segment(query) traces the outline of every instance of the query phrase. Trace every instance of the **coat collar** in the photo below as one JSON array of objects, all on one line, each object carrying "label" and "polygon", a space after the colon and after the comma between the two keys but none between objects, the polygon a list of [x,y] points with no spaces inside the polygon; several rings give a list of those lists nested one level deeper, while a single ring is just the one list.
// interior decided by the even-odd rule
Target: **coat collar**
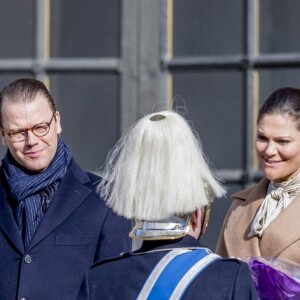
[{"label": "coat collar", "polygon": [[237,256],[243,258],[251,256],[261,256],[259,244],[259,239],[256,237],[249,238],[248,235],[252,221],[258,209],[264,198],[266,190],[269,180],[263,179],[256,185],[245,190],[232,194],[233,202],[228,217],[226,226],[224,230],[224,240],[229,256]]},{"label": "coat collar", "polygon": [[290,205],[276,217],[266,229],[259,240],[256,236],[249,239],[248,235],[253,218],[254,218],[259,207],[263,201],[266,193],[269,181],[264,178],[257,185],[242,191],[236,193],[232,196],[234,200],[227,225],[224,231],[224,236],[225,244],[228,250],[229,256],[232,253],[238,253],[240,257],[259,256],[277,257],[286,248],[300,238],[299,216],[300,208],[300,195],[296,197]]},{"label": "coat collar", "polygon": [[83,185],[90,181],[86,173],[73,161],[67,171],[58,189],[57,193],[38,228],[29,246],[28,250],[34,247],[66,219],[67,219],[72,212],[83,202],[90,193],[91,189]]},{"label": "coat collar", "polygon": [[291,245],[296,241],[300,239],[299,213],[300,211],[300,195],[298,195],[270,224],[265,230],[263,234],[261,239],[260,246],[262,256],[267,256],[276,257],[280,255],[287,247]]}]

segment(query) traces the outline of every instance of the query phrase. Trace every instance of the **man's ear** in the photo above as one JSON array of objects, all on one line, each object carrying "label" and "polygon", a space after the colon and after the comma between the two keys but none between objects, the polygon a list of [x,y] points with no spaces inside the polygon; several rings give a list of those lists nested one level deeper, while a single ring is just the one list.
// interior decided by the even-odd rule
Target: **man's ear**
[{"label": "man's ear", "polygon": [[1,140],[3,145],[6,146],[5,135],[4,131],[1,129],[0,128]]},{"label": "man's ear", "polygon": [[200,211],[198,209],[196,210],[190,214],[190,223],[191,225],[193,230],[195,231],[199,225],[199,224],[198,220]]},{"label": "man's ear", "polygon": [[200,236],[204,235],[208,226],[210,214],[210,204],[206,206],[205,205],[203,212],[203,217],[202,221],[201,228]]},{"label": "man's ear", "polygon": [[57,111],[56,110],[55,115],[56,131],[58,135],[61,134],[62,130],[61,124],[61,120],[59,111]]}]

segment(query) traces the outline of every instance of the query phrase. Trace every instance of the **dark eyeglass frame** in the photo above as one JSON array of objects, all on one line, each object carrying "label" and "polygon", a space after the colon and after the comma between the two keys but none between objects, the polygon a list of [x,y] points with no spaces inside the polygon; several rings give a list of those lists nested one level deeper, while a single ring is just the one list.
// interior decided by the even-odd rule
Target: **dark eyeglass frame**
[{"label": "dark eyeglass frame", "polygon": [[[54,112],[49,122],[43,122],[35,125],[29,128],[16,130],[17,131],[6,132],[2,126],[2,128],[3,132],[14,142],[21,142],[25,141],[28,136],[28,131],[31,131],[35,136],[40,137],[46,136],[49,133],[51,124],[55,116]],[[41,133],[36,130],[44,126],[45,132]],[[15,135],[17,134],[21,134],[22,136],[22,138],[16,138]]]}]

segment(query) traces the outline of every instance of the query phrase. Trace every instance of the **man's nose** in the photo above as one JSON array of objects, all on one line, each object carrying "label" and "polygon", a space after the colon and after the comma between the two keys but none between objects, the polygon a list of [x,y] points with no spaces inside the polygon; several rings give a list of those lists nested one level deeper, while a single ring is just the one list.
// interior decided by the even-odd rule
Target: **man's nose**
[{"label": "man's nose", "polygon": [[37,143],[38,139],[38,137],[33,133],[32,129],[28,129],[26,132],[26,143],[29,144],[33,144]]}]

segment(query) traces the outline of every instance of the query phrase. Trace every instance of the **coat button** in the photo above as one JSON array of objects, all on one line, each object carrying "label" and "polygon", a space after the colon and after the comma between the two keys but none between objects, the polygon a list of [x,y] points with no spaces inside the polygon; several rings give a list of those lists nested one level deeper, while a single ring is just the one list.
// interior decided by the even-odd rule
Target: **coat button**
[{"label": "coat button", "polygon": [[20,300],[28,300],[25,298],[20,298]]},{"label": "coat button", "polygon": [[25,263],[30,264],[32,261],[32,259],[30,255],[26,255],[24,259]]}]

